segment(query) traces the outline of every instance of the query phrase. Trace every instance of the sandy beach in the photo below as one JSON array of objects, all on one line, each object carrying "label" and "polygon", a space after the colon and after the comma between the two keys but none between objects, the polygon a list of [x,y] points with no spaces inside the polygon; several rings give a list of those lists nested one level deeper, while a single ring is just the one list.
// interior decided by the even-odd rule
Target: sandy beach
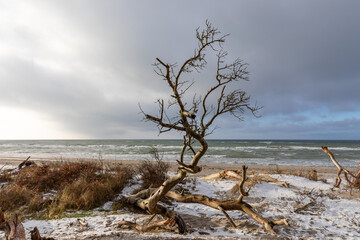
[{"label": "sandy beach", "polygon": [[[324,167],[312,166],[314,167],[306,166],[291,166],[269,165],[248,165],[250,171],[259,172],[272,174],[276,173],[287,174],[295,174],[302,171],[303,172],[309,171],[316,170],[320,178],[326,178],[324,179],[335,177],[337,172],[337,167]],[[42,164],[56,162],[54,161],[70,162],[83,161],[100,162],[105,165],[108,164],[112,165],[115,164],[119,164],[130,165],[135,167],[141,164],[142,160],[129,160],[91,159],[81,159],[81,160],[74,158],[29,158],[34,162]],[[195,176],[200,177],[205,176],[225,170],[230,169],[241,169],[242,165],[238,164],[220,164],[208,163],[200,161],[199,166],[202,166],[202,171]],[[9,165],[16,166],[26,159],[18,157],[0,157],[0,165]],[[178,166],[176,162],[167,162],[170,166],[170,172],[176,172]],[[351,172],[356,170],[355,165],[354,168],[348,168]]]}]

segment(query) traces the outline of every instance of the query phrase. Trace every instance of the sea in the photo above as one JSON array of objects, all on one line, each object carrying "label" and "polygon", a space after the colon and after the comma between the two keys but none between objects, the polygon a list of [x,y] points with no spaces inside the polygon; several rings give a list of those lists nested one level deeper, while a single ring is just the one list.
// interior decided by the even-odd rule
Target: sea
[{"label": "sea", "polygon": [[[334,166],[331,161],[328,155],[322,151],[321,146],[327,146],[333,153],[338,161],[345,167],[357,167],[360,159],[360,141],[315,140],[207,140],[209,147],[207,153],[200,162],[226,164],[267,165],[310,166]],[[15,157],[25,158],[29,156],[33,158],[51,158],[55,160],[63,158],[88,159],[133,160],[153,160],[152,149],[156,148],[164,161],[174,161],[178,159],[182,146],[183,140],[0,140],[0,158]],[[186,151],[185,160],[191,160],[191,151]],[[200,146],[194,145],[195,150]]]}]

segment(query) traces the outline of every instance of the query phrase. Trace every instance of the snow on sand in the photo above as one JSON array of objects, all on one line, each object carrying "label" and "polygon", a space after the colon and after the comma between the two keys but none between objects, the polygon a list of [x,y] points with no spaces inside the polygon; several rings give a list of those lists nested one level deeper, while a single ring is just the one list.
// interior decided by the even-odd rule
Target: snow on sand
[{"label": "snow on sand", "polygon": [[[360,239],[360,201],[356,198],[351,199],[343,198],[332,191],[332,185],[321,181],[313,181],[300,177],[285,175],[271,175],[272,177],[289,184],[289,188],[276,185],[266,182],[262,182],[253,187],[250,192],[250,196],[244,199],[266,218],[275,219],[288,218],[290,226],[276,226],[275,231],[292,239]],[[259,225],[241,212],[228,212],[239,228],[232,228],[223,215],[217,210],[198,204],[173,203],[170,207],[179,212],[187,223],[190,230],[185,236],[174,233],[152,233],[140,234],[126,230],[117,229],[117,223],[123,220],[134,221],[140,223],[149,219],[149,215],[109,210],[113,204],[110,202],[93,212],[91,216],[81,218],[88,226],[83,226],[74,218],[65,218],[57,220],[25,220],[24,225],[30,240],[29,231],[37,226],[42,236],[51,236],[57,239],[101,239],[93,237],[108,236],[114,236],[125,233],[128,239],[153,239],[158,237],[166,239],[225,239],[239,238],[248,239],[278,239],[269,234]],[[223,199],[234,197],[229,191],[236,182],[231,180],[215,180],[207,181],[196,178],[191,178],[182,186],[195,194],[203,194],[211,197]],[[125,188],[123,194],[129,194],[136,186]],[[0,239],[4,239],[4,235],[0,234]]]}]

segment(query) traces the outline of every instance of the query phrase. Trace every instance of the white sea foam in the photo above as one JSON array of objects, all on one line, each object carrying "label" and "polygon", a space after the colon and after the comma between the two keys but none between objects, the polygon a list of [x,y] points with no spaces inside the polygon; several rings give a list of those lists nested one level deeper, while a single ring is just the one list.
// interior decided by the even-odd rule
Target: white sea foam
[{"label": "white sea foam", "polygon": [[[331,166],[331,163],[321,149],[321,145],[327,145],[342,162],[345,167],[357,165],[358,158],[358,154],[360,150],[360,141],[332,141],[328,142],[310,141],[262,141],[220,140],[210,140],[206,158],[208,162],[221,163],[256,164],[275,165]],[[182,141],[168,140],[73,140],[75,141],[62,140],[46,141],[48,140],[34,141],[6,141],[2,140],[0,143],[0,157],[25,157],[30,156],[34,157],[57,158],[99,158],[139,160],[151,158],[150,149],[154,146],[163,155],[165,160],[170,161],[177,159],[182,147]],[[186,150],[186,155],[188,156],[192,153]]]}]

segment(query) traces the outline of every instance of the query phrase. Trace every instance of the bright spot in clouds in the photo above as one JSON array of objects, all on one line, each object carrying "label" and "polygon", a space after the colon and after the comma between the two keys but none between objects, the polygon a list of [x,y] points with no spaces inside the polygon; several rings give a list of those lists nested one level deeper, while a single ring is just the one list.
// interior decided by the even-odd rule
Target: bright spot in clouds
[{"label": "bright spot in clouds", "polygon": [[45,117],[38,113],[32,111],[21,109],[12,108],[0,107],[0,129],[1,139],[34,139],[34,135],[38,139],[47,139],[60,138],[65,139],[70,137],[73,138],[83,138],[86,136],[77,136],[63,130],[54,122]]}]

